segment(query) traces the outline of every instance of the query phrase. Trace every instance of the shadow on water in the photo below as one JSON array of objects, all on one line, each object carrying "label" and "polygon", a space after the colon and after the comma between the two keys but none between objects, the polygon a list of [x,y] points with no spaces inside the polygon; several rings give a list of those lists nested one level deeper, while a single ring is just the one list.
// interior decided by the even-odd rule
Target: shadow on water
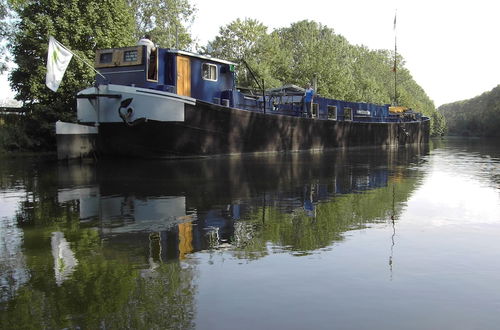
[{"label": "shadow on water", "polygon": [[404,205],[424,175],[417,169],[425,159],[428,149],[389,150],[369,149],[320,153],[299,153],[175,161],[150,161],[126,160],[89,163],[59,164],[45,160],[3,162],[0,166],[0,186],[5,194],[15,194],[19,206],[2,231],[13,230],[19,238],[11,242],[3,241],[0,312],[1,328],[70,328],[146,328],[154,324],[158,328],[194,328],[196,259],[189,256],[200,251],[223,251],[234,257],[249,260],[262,258],[275,251],[284,251],[296,256],[318,253],[343,240],[346,231],[368,227],[376,222],[394,225]]}]

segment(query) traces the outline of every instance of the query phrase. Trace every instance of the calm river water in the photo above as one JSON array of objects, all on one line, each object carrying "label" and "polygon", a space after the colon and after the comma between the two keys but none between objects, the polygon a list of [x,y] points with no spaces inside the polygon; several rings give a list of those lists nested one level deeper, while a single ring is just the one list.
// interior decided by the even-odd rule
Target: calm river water
[{"label": "calm river water", "polygon": [[100,161],[96,163],[59,164],[49,157],[0,158],[0,329],[423,329],[498,329],[500,320],[500,148],[483,140],[447,139],[433,142],[428,148],[385,151],[374,149],[331,152],[319,154],[296,154],[176,161]]}]

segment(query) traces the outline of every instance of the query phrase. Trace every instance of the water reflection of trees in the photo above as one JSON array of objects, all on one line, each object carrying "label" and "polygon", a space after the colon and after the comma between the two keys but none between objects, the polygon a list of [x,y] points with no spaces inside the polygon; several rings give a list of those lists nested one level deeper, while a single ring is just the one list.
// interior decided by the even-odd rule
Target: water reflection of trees
[{"label": "water reflection of trees", "polygon": [[315,204],[316,209],[313,216],[301,209],[286,214],[273,205],[265,208],[258,208],[249,213],[245,218],[235,224],[234,237],[234,256],[244,258],[253,258],[267,254],[266,244],[270,243],[282,249],[291,251],[297,255],[307,254],[319,249],[330,246],[333,242],[342,240],[346,231],[357,229],[361,229],[375,223],[386,222],[393,216],[397,216],[415,188],[418,182],[417,178],[410,178],[397,182],[391,179],[387,186],[379,188],[358,194],[349,194],[336,196],[329,200]]},{"label": "water reflection of trees", "polygon": [[[16,288],[15,296],[0,306],[0,328],[193,328],[196,288],[194,282],[196,266],[188,254],[202,250],[216,251],[222,249],[236,257],[249,260],[260,258],[270,253],[269,245],[299,255],[311,253],[342,240],[346,231],[365,227],[386,220],[400,209],[418,183],[418,178],[408,172],[407,165],[419,160],[420,151],[384,152],[359,151],[354,153],[340,152],[329,154],[299,154],[174,162],[141,162],[59,165],[41,162],[8,169],[0,165],[2,188],[22,185],[25,193],[16,215],[17,223],[23,232],[22,245],[25,266],[30,275],[29,280]],[[171,196],[177,196],[185,208],[185,217],[180,216],[181,222],[167,223],[164,230],[129,230],[128,224],[135,221],[137,209],[128,207],[125,214],[117,214],[111,223],[103,220],[102,212],[82,220],[83,201],[79,198],[60,200],[61,191],[91,191],[96,202],[125,201],[127,206],[137,199],[145,206]],[[54,276],[54,257],[50,250],[52,236],[55,231],[63,234],[78,262],[68,278],[56,283]],[[159,203],[168,208],[160,210],[160,220],[171,219],[167,203]]]},{"label": "water reflection of trees", "polygon": [[[57,201],[61,180],[72,180],[76,178],[60,178],[57,163],[47,159],[23,158],[0,161],[0,190],[5,191],[15,191],[19,205],[12,222],[22,231],[15,241],[4,241],[19,250],[13,252],[22,262],[11,263],[5,254],[1,256],[0,269],[5,268],[6,281],[0,284],[8,293],[0,303],[0,329],[51,329],[74,328],[95,329],[100,328],[117,329],[130,328],[187,329],[192,328],[195,288],[192,279],[194,275],[193,265],[176,261],[168,262],[157,261],[155,271],[150,271],[146,249],[122,252],[107,244],[97,227],[80,221],[80,200]],[[57,284],[55,276],[55,261],[51,249],[51,238],[54,232],[62,232],[78,262],[70,277]],[[84,186],[92,176],[87,166],[82,166],[77,178]],[[9,229],[4,226],[6,222],[2,222],[2,229]]]},{"label": "water reflection of trees", "polygon": [[26,238],[33,243],[26,245],[27,265],[32,275],[31,280],[17,292],[15,298],[4,304],[0,310],[1,319],[0,328],[5,329],[72,328],[94,329],[99,328],[121,329],[126,328],[192,329],[195,289],[193,281],[193,264],[174,262],[160,263],[152,270],[144,266],[137,268],[137,264],[130,263],[126,254],[116,254],[103,244],[97,230],[93,229],[68,230],[68,239],[73,242],[72,247],[79,262],[71,277],[58,286],[54,278],[52,255],[47,247],[47,234],[52,230],[48,228],[40,236],[40,230],[27,230]]}]

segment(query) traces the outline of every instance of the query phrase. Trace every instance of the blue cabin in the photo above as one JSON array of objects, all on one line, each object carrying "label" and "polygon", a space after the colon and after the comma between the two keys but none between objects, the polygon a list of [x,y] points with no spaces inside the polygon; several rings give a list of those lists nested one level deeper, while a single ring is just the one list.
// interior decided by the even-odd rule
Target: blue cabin
[{"label": "blue cabin", "polygon": [[150,58],[147,59],[146,47],[142,46],[129,47],[98,50],[96,54],[95,66],[107,79],[98,76],[98,83],[106,83],[147,88],[174,93],[180,95],[187,96],[208,102],[219,101],[224,91],[235,90],[235,63],[178,50],[158,48],[151,52]]},{"label": "blue cabin", "polygon": [[[235,73],[236,63],[174,49],[157,48],[153,51],[148,60],[146,46],[134,46],[128,47],[98,50],[96,53],[95,66],[105,78],[97,76],[97,84],[113,84],[145,88],[188,96],[202,101],[249,111],[281,115],[305,117],[303,100],[304,90],[298,86],[290,85],[267,90],[263,93],[254,94],[243,92],[236,87],[235,80]],[[421,114],[413,112],[411,109],[366,103],[350,102],[326,98],[316,95],[311,106],[312,118],[320,120],[327,120],[361,122],[402,122],[422,120]]]}]

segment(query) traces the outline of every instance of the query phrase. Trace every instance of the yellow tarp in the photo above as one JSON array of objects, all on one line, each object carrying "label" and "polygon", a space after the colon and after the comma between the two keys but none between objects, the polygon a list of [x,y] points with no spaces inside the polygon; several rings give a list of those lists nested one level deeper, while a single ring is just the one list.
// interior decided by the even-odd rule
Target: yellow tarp
[{"label": "yellow tarp", "polygon": [[390,106],[389,109],[390,112],[395,113],[402,113],[409,109],[408,108],[403,106]]}]

